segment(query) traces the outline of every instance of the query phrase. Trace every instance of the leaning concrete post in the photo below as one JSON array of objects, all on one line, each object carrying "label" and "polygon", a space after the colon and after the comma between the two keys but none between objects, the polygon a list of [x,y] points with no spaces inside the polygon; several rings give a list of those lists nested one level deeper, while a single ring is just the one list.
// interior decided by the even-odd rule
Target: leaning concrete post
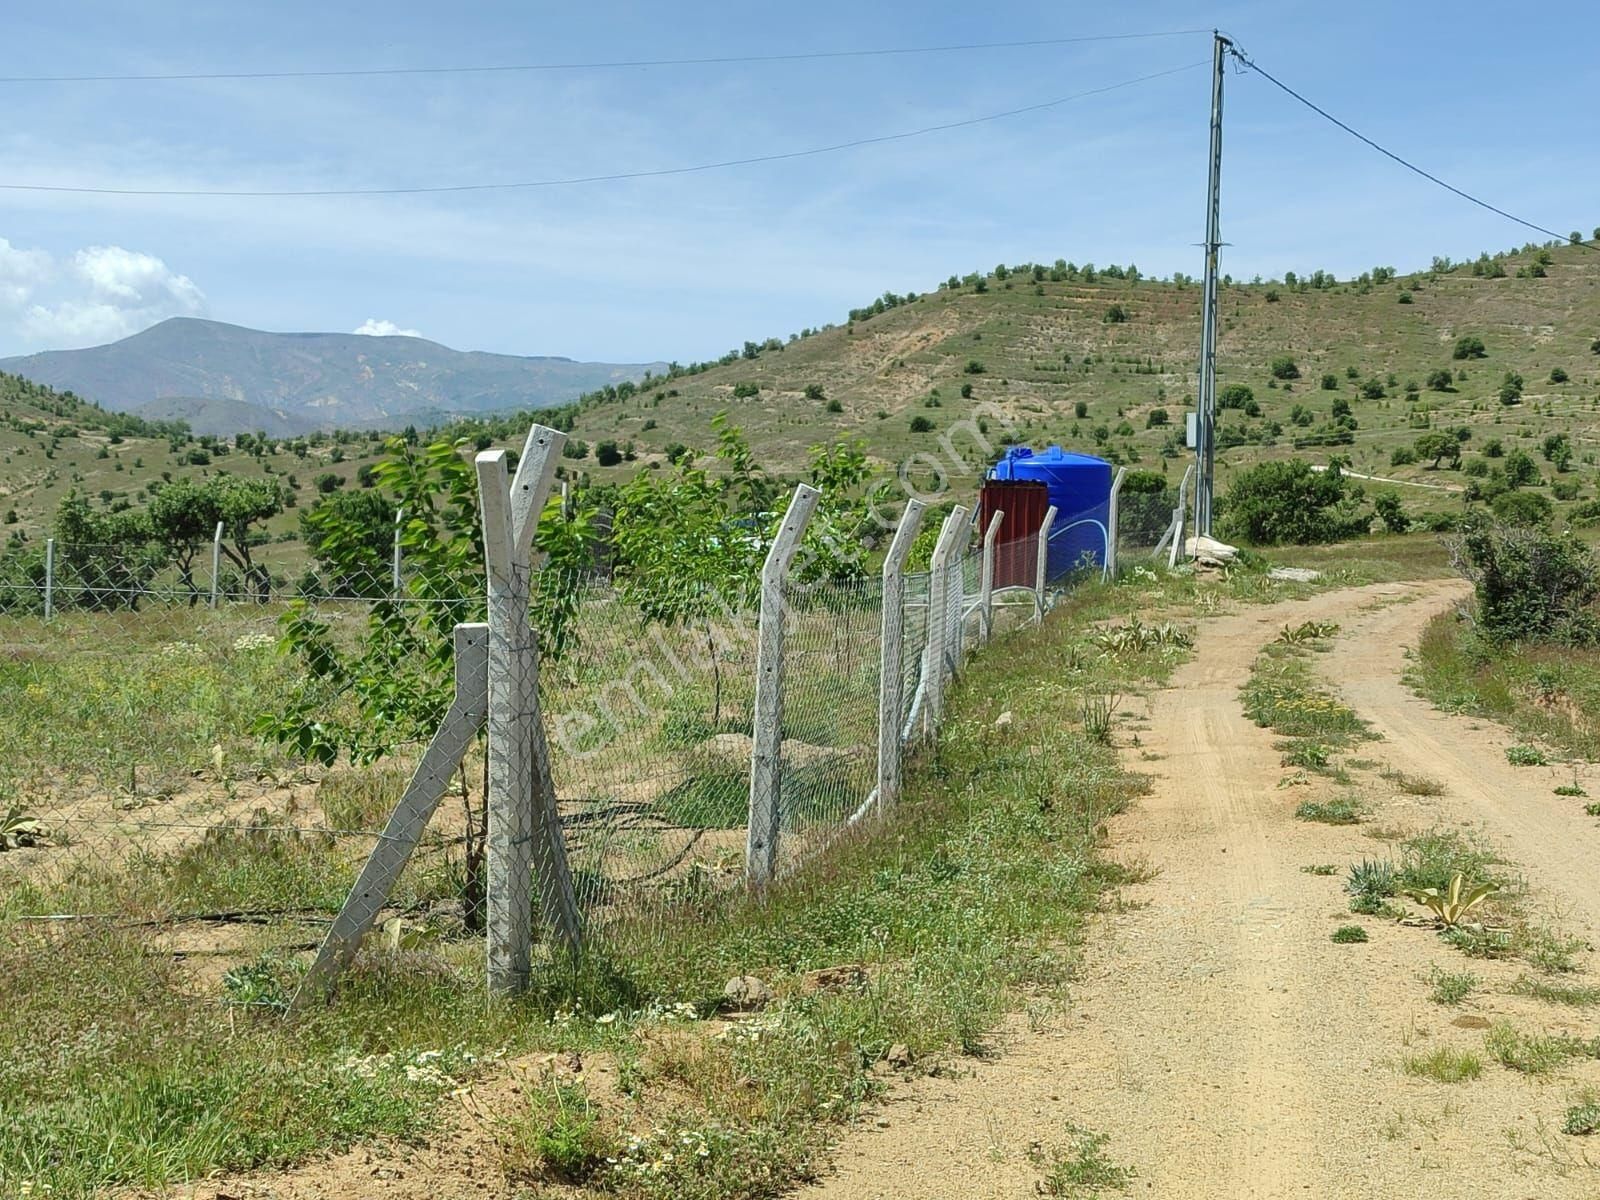
[{"label": "leaning concrete post", "polygon": [[[960,569],[955,560],[967,534],[968,509],[956,505],[944,524],[933,554],[930,576],[929,643],[931,652],[925,706],[927,729],[930,734],[937,730],[941,719],[946,682],[954,659],[949,643],[951,634],[950,605],[954,590],[950,572]],[[954,632],[956,637],[960,637],[959,624]]]},{"label": "leaning concrete post", "polygon": [[993,621],[992,609],[994,570],[997,539],[1004,517],[1003,511],[996,510],[984,535],[980,584],[980,616],[979,635],[980,645],[986,645],[991,638]]},{"label": "leaning concrete post", "polygon": [[761,581],[746,858],[747,883],[753,888],[762,888],[772,880],[776,868],[780,823],[784,624],[785,620],[784,586],[794,557],[819,498],[819,491],[804,484],[798,485],[763,566]]},{"label": "leaning concrete post", "polygon": [[54,606],[55,560],[56,540],[52,537],[46,541],[45,574],[43,596],[43,619],[47,622],[53,618]]},{"label": "leaning concrete post", "polygon": [[555,799],[539,704],[537,643],[529,622],[532,543],[539,517],[548,498],[565,434],[536,424],[530,432],[514,479],[508,479],[505,450],[482,452],[476,458],[485,549],[489,623],[489,794],[487,800],[487,976],[492,992],[524,991],[529,981],[532,952],[532,884],[536,871],[544,922],[569,951],[579,948],[579,921]]},{"label": "leaning concrete post", "polygon": [[454,699],[333,924],[294,997],[292,1008],[299,1009],[311,1000],[325,997],[339,974],[355,956],[385,905],[446,791],[451,778],[484,723],[487,706],[488,626],[481,624],[465,624],[454,627]]},{"label": "leaning concrete post", "polygon": [[1044,601],[1047,579],[1049,536],[1057,514],[1057,507],[1053,505],[1047,509],[1038,534],[1036,555],[1035,620],[1041,622],[1044,612]]},{"label": "leaning concrete post", "polygon": [[878,807],[883,810],[891,809],[899,797],[902,775],[902,754],[901,727],[905,716],[902,709],[904,600],[905,596],[904,566],[920,527],[925,508],[922,502],[909,498],[888,550],[882,570],[882,598],[880,664],[880,689],[878,713]]},{"label": "leaning concrete post", "polygon": [[220,587],[221,551],[225,522],[219,521],[215,528],[212,541],[210,565],[211,581],[209,600],[209,607],[214,610],[218,607]]},{"label": "leaning concrete post", "polygon": [[1105,579],[1114,580],[1117,576],[1117,566],[1119,527],[1119,496],[1127,471],[1125,467],[1118,467],[1110,492],[1107,531],[1107,538],[1103,574]]},{"label": "leaning concrete post", "polygon": [[397,598],[403,593],[402,568],[402,541],[403,519],[405,510],[402,505],[395,512],[392,546],[391,567],[391,582],[393,595]]}]

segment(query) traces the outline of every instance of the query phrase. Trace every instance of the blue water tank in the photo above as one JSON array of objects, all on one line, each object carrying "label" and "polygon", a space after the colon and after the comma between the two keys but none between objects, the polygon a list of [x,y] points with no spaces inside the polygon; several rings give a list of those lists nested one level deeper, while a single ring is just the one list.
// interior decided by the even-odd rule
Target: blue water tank
[{"label": "blue water tank", "polygon": [[990,472],[991,479],[1040,481],[1048,486],[1049,502],[1058,510],[1051,532],[1046,570],[1052,580],[1084,565],[1086,555],[1099,567],[1105,563],[1109,525],[1109,511],[1113,469],[1110,463],[1097,457],[1076,453],[1052,445],[1038,453],[1027,447],[1011,447]]}]

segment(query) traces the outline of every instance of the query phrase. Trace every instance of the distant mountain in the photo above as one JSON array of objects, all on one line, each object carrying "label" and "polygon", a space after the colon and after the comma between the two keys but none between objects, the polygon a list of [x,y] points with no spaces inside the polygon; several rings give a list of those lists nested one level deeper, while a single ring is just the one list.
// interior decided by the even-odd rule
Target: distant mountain
[{"label": "distant mountain", "polygon": [[641,378],[647,370],[663,371],[666,364],[586,363],[560,357],[526,357],[454,350],[423,338],[325,333],[272,333],[194,318],[173,318],[115,343],[80,350],[48,352],[0,360],[0,369],[64,391],[69,389],[108,408],[154,419],[187,419],[197,432],[220,433],[263,430],[275,436],[336,427],[379,428],[432,424],[450,417],[556,406],[602,386]]}]

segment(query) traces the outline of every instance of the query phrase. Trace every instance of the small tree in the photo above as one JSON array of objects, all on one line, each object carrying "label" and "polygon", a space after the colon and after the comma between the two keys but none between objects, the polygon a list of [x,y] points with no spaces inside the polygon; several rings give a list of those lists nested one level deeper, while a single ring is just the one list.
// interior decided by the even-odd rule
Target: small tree
[{"label": "small tree", "polygon": [[1364,381],[1361,386],[1360,393],[1363,399],[1372,400],[1382,399],[1385,395],[1385,387],[1382,380],[1374,376]]},{"label": "small tree", "polygon": [[1125,323],[1129,318],[1126,309],[1119,303],[1114,303],[1106,309],[1103,318],[1104,323],[1112,324],[1117,323]]},{"label": "small tree", "polygon": [[598,465],[602,467],[609,467],[617,465],[623,461],[623,454],[615,440],[607,439],[596,443],[594,448],[595,458]]},{"label": "small tree", "polygon": [[824,390],[821,384],[811,383],[805,386],[804,391],[805,398],[809,400],[820,400],[824,399]]},{"label": "small tree", "polygon": [[1449,369],[1441,368],[1430,372],[1426,379],[1426,386],[1431,390],[1442,392],[1448,392],[1452,390],[1453,384],[1453,374]]},{"label": "small tree", "polygon": [[1431,469],[1438,470],[1442,462],[1448,460],[1453,467],[1459,466],[1462,452],[1461,443],[1452,433],[1444,431],[1435,431],[1424,434],[1415,441],[1415,451],[1418,459],[1432,459]]},{"label": "small tree", "polygon": [[1479,629],[1492,640],[1543,641],[1582,645],[1594,644],[1600,631],[1590,607],[1600,595],[1600,572],[1590,551],[1570,533],[1555,533],[1541,526],[1521,527],[1479,520],[1470,521],[1459,537],[1448,543],[1453,563],[1475,586]]},{"label": "small tree", "polygon": [[1504,376],[1502,383],[1497,393],[1498,399],[1502,405],[1511,406],[1519,403],[1522,397],[1524,381],[1519,373],[1508,371]]},{"label": "small tree", "polygon": [[1281,355],[1274,358],[1269,365],[1269,372],[1274,379],[1281,380],[1292,380],[1300,377],[1300,372],[1293,358],[1287,355]]},{"label": "small tree", "polygon": [[1337,376],[1331,372],[1322,374],[1320,382],[1321,389],[1331,391],[1335,390],[1339,387]]},{"label": "small tree", "polygon": [[920,414],[912,417],[908,427],[911,433],[922,433],[931,431],[934,427],[934,422],[929,418]]},{"label": "small tree", "polygon": [[1411,522],[1397,494],[1391,491],[1385,491],[1377,495],[1374,500],[1374,511],[1383,524],[1387,533],[1402,534],[1409,530]]},{"label": "small tree", "polygon": [[1218,407],[1222,409],[1247,409],[1254,398],[1252,389],[1248,386],[1243,384],[1232,384],[1222,389],[1218,399]]},{"label": "small tree", "polygon": [[1515,449],[1506,456],[1504,468],[1504,475],[1508,487],[1512,489],[1536,485],[1542,478],[1536,464],[1530,455],[1520,449]]},{"label": "small tree", "polygon": [[1549,382],[1556,384],[1565,383],[1569,381],[1569,375],[1564,369],[1558,366],[1551,369],[1549,376]]},{"label": "small tree", "polygon": [[1456,360],[1479,359],[1486,357],[1486,348],[1482,338],[1476,335],[1461,335],[1456,342],[1451,356]]},{"label": "small tree", "polygon": [[1264,462],[1238,472],[1224,499],[1219,525],[1223,534],[1258,545],[1323,543],[1365,532],[1371,518],[1360,512],[1361,489],[1350,485],[1336,465],[1318,473],[1301,458],[1284,461]]}]

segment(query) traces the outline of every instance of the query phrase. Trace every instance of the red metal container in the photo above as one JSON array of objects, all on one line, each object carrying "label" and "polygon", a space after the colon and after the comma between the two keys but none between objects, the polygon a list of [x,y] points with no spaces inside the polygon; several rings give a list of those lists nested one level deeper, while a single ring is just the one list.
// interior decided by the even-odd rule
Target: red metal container
[{"label": "red metal container", "polygon": [[995,512],[1004,513],[996,542],[994,584],[995,589],[1014,586],[1032,588],[1036,583],[1038,534],[1049,506],[1048,486],[1041,482],[986,479],[980,486],[978,533],[985,533]]}]

